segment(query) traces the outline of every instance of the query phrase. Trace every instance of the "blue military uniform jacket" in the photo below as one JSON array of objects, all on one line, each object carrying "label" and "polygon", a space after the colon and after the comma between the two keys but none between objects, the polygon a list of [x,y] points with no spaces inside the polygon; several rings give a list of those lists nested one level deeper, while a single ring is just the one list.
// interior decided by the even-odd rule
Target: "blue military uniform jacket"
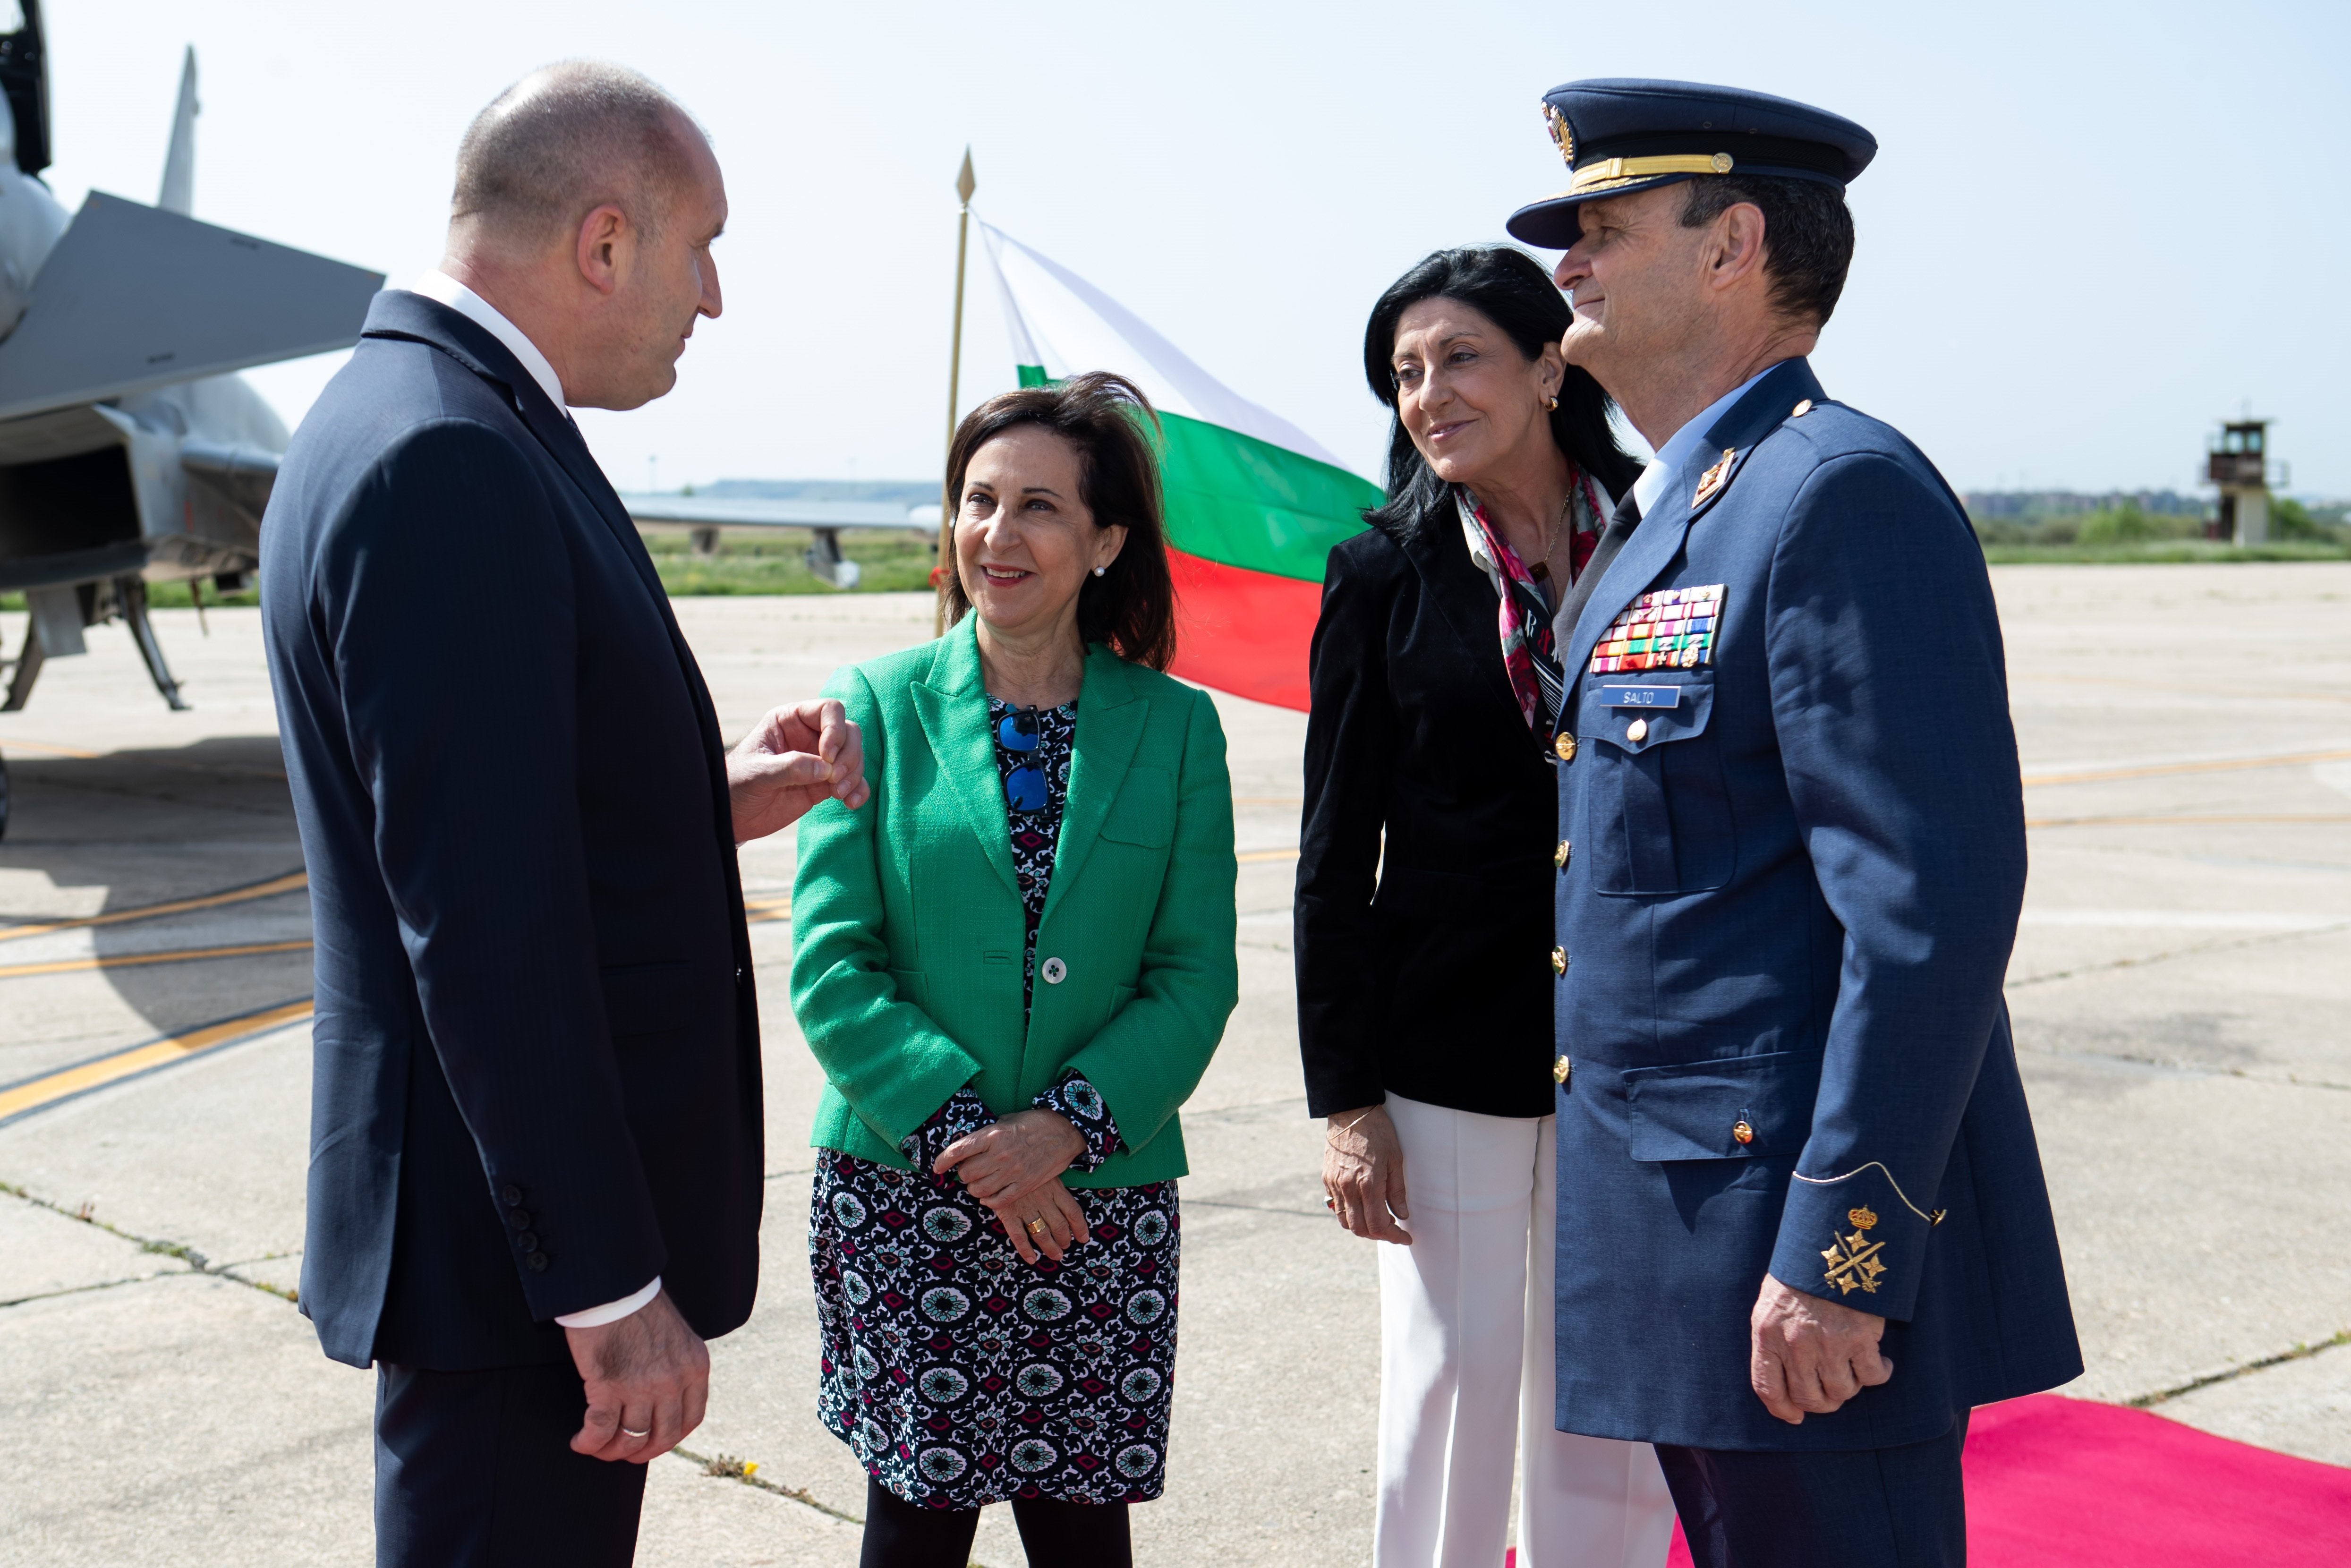
[{"label": "blue military uniform jacket", "polygon": [[[1801,359],[1774,367],[1718,423],[1607,569],[1562,653],[1568,681],[1557,750],[1563,861],[1558,879],[1558,1426],[1573,1432],[1720,1449],[1860,1449],[1931,1439],[1968,1407],[2053,1386],[2082,1370],[2057,1242],[2001,990],[2026,880],[2022,806],[1999,626],[1984,562],[1961,507],[1925,456],[1888,426],[1833,403]],[[1749,1386],[1749,1316],[1766,1271],[1796,1289],[1885,1316],[1893,1380],[1798,1427],[1773,1418]]]}]

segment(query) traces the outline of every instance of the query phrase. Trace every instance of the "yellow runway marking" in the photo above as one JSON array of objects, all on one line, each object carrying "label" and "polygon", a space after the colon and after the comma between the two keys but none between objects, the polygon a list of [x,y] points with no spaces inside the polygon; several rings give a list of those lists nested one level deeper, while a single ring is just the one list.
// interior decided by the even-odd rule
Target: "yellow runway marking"
[{"label": "yellow runway marking", "polygon": [[2237,814],[2150,816],[2109,815],[2027,820],[2027,829],[2099,825],[2229,825],[2253,824],[2351,824],[2351,814],[2336,813],[2333,814]]},{"label": "yellow runway marking", "polygon": [[10,738],[0,743],[5,748],[27,749],[79,759],[97,759],[107,754],[85,749],[20,738]]},{"label": "yellow runway marking", "polygon": [[[2241,699],[2247,694],[2242,686],[2169,682],[2157,679],[2036,673],[2023,673],[2011,674],[2011,680],[2044,684],[2106,685],[2162,691],[2168,694],[2210,695]],[[2335,703],[2351,702],[2351,696],[2339,692],[2300,690],[2260,694],[2266,700],[2329,702]]]},{"label": "yellow runway marking", "polygon": [[0,928],[0,941],[15,940],[63,931],[110,925],[270,897],[307,887],[307,873],[298,872],[249,886],[187,899],[171,901],[88,916]]},{"label": "yellow runway marking", "polygon": [[308,950],[314,944],[308,939],[279,942],[94,956],[48,962],[0,966],[0,980],[37,976]]},{"label": "yellow runway marking", "polygon": [[2085,770],[2071,773],[2028,776],[2022,780],[2026,788],[2131,779],[2135,779],[2287,767],[2351,759],[2351,748],[2280,756],[2235,758]]},{"label": "yellow runway marking", "polygon": [[1300,857],[1300,850],[1296,848],[1249,851],[1238,852],[1237,859],[1240,863],[1247,863],[1294,860]]},{"label": "yellow runway marking", "polygon": [[0,1124],[63,1099],[307,1019],[312,1013],[313,1002],[306,998],[125,1050],[47,1074],[0,1091]]}]

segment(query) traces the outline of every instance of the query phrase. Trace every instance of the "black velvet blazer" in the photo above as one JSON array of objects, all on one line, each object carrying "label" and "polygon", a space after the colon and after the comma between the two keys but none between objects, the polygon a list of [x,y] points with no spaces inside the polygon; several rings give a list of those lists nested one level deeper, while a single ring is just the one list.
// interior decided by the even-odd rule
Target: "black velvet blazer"
[{"label": "black velvet blazer", "polygon": [[1300,1030],[1310,1113],[1320,1116],[1383,1102],[1386,1092],[1484,1114],[1537,1117],[1552,1112],[1552,904],[1557,807],[1553,761],[1520,715],[1501,662],[1496,591],[1469,556],[1456,513],[1447,503],[1407,530],[1369,529],[1332,551],[1312,646],[1301,843],[1294,917]]}]

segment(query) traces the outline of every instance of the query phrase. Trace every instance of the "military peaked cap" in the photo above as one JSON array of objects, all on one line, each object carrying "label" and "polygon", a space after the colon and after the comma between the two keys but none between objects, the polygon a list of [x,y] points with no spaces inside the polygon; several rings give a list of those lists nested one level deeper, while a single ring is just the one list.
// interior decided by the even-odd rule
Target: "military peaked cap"
[{"label": "military peaked cap", "polygon": [[1518,210],[1507,223],[1509,234],[1531,246],[1564,250],[1581,235],[1577,208],[1585,202],[1703,176],[1735,173],[1807,180],[1842,187],[1859,175],[1877,152],[1872,134],[1849,120],[1795,101],[1750,90],[1666,80],[1604,78],[1567,83],[1544,96],[1543,118],[1571,172],[1567,189]]}]

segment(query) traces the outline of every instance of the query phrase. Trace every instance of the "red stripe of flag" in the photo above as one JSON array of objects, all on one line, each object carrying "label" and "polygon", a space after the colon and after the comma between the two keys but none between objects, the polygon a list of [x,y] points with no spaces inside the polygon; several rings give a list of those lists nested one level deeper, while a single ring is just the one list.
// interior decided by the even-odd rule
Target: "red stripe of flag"
[{"label": "red stripe of flag", "polygon": [[1224,565],[1171,549],[1167,553],[1177,600],[1177,654],[1171,672],[1186,680],[1260,702],[1303,711],[1309,707],[1308,665],[1311,639],[1319,614],[1322,583]]}]

